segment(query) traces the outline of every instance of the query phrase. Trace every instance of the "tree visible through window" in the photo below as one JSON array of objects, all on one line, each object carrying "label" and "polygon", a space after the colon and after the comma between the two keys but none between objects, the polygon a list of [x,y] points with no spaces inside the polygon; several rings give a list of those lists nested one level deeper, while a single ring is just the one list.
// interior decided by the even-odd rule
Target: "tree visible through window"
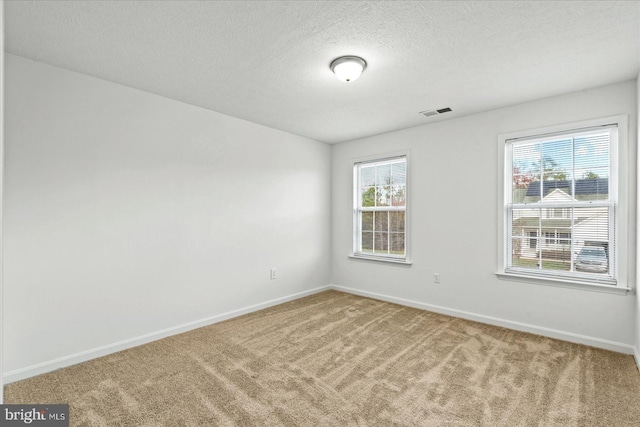
[{"label": "tree visible through window", "polygon": [[355,164],[355,219],[354,254],[359,255],[399,258],[406,258],[406,209],[407,169],[406,156]]}]

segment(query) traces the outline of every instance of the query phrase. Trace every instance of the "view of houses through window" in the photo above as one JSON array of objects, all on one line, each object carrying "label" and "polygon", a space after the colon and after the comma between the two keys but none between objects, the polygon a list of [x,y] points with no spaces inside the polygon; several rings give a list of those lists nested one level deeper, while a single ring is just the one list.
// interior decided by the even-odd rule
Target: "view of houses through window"
[{"label": "view of houses through window", "polygon": [[507,209],[507,269],[595,279],[615,279],[615,189],[613,177],[615,165],[612,159],[612,148],[616,134],[617,127],[601,127],[596,129],[584,129],[553,136],[507,141],[507,153],[511,168],[511,193],[506,195]]}]

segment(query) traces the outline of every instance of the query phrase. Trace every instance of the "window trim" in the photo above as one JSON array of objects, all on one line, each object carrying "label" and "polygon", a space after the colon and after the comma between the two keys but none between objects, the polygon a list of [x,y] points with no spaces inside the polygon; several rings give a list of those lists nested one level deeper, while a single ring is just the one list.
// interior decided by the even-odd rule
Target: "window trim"
[{"label": "window trim", "polygon": [[[351,159],[352,175],[352,240],[351,251],[348,255],[349,258],[361,260],[381,262],[399,265],[405,265],[410,266],[412,263],[410,256],[411,240],[410,234],[411,224],[411,217],[410,210],[412,196],[411,191],[411,171],[410,150],[398,151],[355,158]],[[358,239],[358,204],[359,190],[357,187],[359,179],[357,166],[362,163],[373,163],[396,159],[404,156],[406,164],[406,183],[405,190],[406,198],[404,211],[405,215],[405,253],[404,257],[398,256],[391,256],[377,255],[373,253],[364,253],[356,251]]]},{"label": "window trim", "polygon": [[[571,288],[593,290],[611,289],[613,293],[625,293],[629,290],[628,283],[629,279],[628,274],[630,252],[628,235],[629,225],[629,202],[628,131],[628,115],[624,114],[588,120],[502,134],[498,135],[498,195],[497,200],[498,224],[498,231],[496,269],[496,276],[532,283],[564,287],[569,283]],[[508,234],[507,207],[505,197],[511,190],[511,182],[505,179],[511,172],[511,167],[506,156],[506,145],[508,141],[534,139],[549,137],[582,129],[603,126],[617,124],[618,141],[612,148],[611,156],[617,160],[617,172],[615,176],[615,183],[617,190],[617,200],[615,204],[615,237],[617,255],[615,260],[617,277],[615,284],[606,285],[576,277],[565,277],[537,274],[533,272],[522,272],[506,271],[508,253],[505,249],[505,238]]]}]

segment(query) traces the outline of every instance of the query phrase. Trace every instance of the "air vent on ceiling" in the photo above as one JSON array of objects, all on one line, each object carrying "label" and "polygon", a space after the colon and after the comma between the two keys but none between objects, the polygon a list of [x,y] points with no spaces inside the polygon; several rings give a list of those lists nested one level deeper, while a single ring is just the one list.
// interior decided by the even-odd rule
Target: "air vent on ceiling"
[{"label": "air vent on ceiling", "polygon": [[445,108],[444,108],[433,110],[426,110],[419,113],[426,117],[436,116],[437,115],[446,113],[452,111],[452,109],[448,107]]}]

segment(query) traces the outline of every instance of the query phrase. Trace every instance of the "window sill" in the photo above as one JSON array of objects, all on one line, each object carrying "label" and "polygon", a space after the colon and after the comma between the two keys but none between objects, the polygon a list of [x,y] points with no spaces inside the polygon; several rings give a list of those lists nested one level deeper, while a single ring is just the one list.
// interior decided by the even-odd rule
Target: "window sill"
[{"label": "window sill", "polygon": [[411,266],[412,262],[407,259],[401,259],[387,258],[370,256],[355,254],[352,253],[348,255],[349,258],[359,260],[366,261],[370,261],[394,264],[398,265]]},{"label": "window sill", "polygon": [[543,277],[532,275],[513,273],[508,273],[501,271],[495,273],[498,278],[505,279],[527,283],[542,285],[574,289],[597,292],[621,295],[626,295],[632,291],[632,288],[612,285],[606,285],[576,280]]}]

